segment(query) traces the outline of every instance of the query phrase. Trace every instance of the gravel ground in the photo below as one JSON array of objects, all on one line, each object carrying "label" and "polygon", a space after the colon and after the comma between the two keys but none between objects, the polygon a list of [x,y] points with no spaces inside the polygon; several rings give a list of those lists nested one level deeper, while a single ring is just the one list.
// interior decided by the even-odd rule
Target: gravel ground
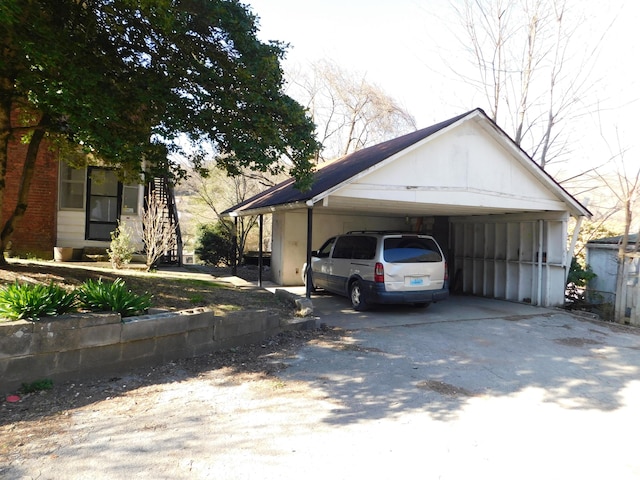
[{"label": "gravel ground", "polygon": [[[270,385],[276,381],[274,375],[285,367],[284,360],[293,357],[302,346],[311,343],[338,341],[344,333],[337,329],[326,330],[285,332],[269,339],[261,344],[241,347],[194,358],[171,362],[160,366],[136,370],[125,376],[55,384],[52,389],[26,394],[18,393],[20,400],[16,403],[4,401],[0,405],[0,478],[16,478],[3,476],[9,467],[39,456],[52,454],[61,446],[57,442],[56,434],[69,430],[71,418],[89,412],[100,412],[104,415],[111,415],[114,408],[119,409],[126,405],[126,415],[131,416],[143,415],[161,392],[173,385],[204,381],[234,384],[250,384],[262,389],[261,385]],[[277,389],[266,388],[266,391],[277,393]]]}]

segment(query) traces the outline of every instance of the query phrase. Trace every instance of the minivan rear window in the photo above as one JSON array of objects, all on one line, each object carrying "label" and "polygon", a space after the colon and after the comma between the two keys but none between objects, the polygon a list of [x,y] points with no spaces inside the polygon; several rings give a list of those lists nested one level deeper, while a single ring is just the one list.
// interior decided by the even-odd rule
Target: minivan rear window
[{"label": "minivan rear window", "polygon": [[443,260],[440,250],[434,240],[430,238],[416,237],[393,237],[384,239],[384,261],[392,263],[409,263],[440,262]]}]

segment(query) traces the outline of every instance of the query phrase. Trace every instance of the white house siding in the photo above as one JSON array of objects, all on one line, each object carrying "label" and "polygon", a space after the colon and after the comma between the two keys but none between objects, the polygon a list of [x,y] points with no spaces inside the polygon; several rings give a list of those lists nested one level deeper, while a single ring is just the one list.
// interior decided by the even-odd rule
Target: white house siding
[{"label": "white house siding", "polygon": [[[58,210],[57,217],[57,237],[56,246],[61,247],[83,248],[86,247],[108,247],[110,242],[90,240],[85,240],[86,213],[84,211],[72,210]],[[143,246],[141,235],[141,229],[142,221],[140,215],[121,215],[121,223],[127,226],[131,235],[132,241],[137,250],[142,250]],[[141,185],[139,199],[139,211],[142,211],[143,187]]]},{"label": "white house siding", "polygon": [[60,247],[67,247],[80,248],[84,246],[85,242],[85,212],[81,211],[59,210],[57,216],[57,239],[56,244]]},{"label": "white house siding", "polygon": [[430,140],[426,143],[401,153],[400,157],[387,163],[373,172],[365,174],[354,182],[332,193],[326,203],[330,206],[353,206],[374,200],[379,203],[392,202],[396,210],[403,208],[401,202],[406,205],[407,212],[415,212],[416,208],[424,210],[427,205],[437,210],[436,215],[456,214],[463,209],[472,208],[479,213],[553,210],[564,211],[567,207],[559,198],[542,185],[529,168],[517,161],[492,138],[482,133],[481,129],[471,121],[454,130]]},{"label": "white house siding", "polygon": [[463,217],[451,219],[451,232],[454,255],[453,264],[452,287],[464,293],[543,306],[558,306],[564,303],[565,278],[568,256],[565,249],[567,234],[567,217],[565,213],[542,212],[533,214],[519,214],[482,217]]},{"label": "white house siding", "polygon": [[[286,212],[274,213],[272,225],[273,245],[271,257],[272,272],[273,280],[280,285],[300,285],[302,281],[302,268],[306,260],[307,210],[296,210]],[[334,235],[353,230],[387,230],[394,229],[398,230],[409,229],[404,218],[369,215],[365,216],[345,214],[329,214],[323,213],[318,209],[314,209],[313,222],[312,249],[318,249],[326,239]]]}]

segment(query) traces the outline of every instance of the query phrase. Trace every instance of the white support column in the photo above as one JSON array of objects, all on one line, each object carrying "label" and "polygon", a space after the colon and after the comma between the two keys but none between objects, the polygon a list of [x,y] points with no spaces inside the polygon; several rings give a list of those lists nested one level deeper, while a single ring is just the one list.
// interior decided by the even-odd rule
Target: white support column
[{"label": "white support column", "polygon": [[543,268],[543,227],[544,221],[539,219],[538,224],[538,231],[537,260],[537,306],[541,306],[542,304]]}]

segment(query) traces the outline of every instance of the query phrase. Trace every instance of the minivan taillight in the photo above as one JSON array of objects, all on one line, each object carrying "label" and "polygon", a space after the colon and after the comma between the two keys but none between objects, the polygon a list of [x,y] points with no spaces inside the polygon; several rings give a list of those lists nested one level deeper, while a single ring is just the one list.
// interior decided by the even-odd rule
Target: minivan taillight
[{"label": "minivan taillight", "polygon": [[374,282],[379,283],[384,283],[384,269],[383,264],[379,262],[375,264],[374,273]]},{"label": "minivan taillight", "polygon": [[445,262],[444,279],[444,280],[446,283],[449,279],[448,270],[448,266],[446,262]]}]

